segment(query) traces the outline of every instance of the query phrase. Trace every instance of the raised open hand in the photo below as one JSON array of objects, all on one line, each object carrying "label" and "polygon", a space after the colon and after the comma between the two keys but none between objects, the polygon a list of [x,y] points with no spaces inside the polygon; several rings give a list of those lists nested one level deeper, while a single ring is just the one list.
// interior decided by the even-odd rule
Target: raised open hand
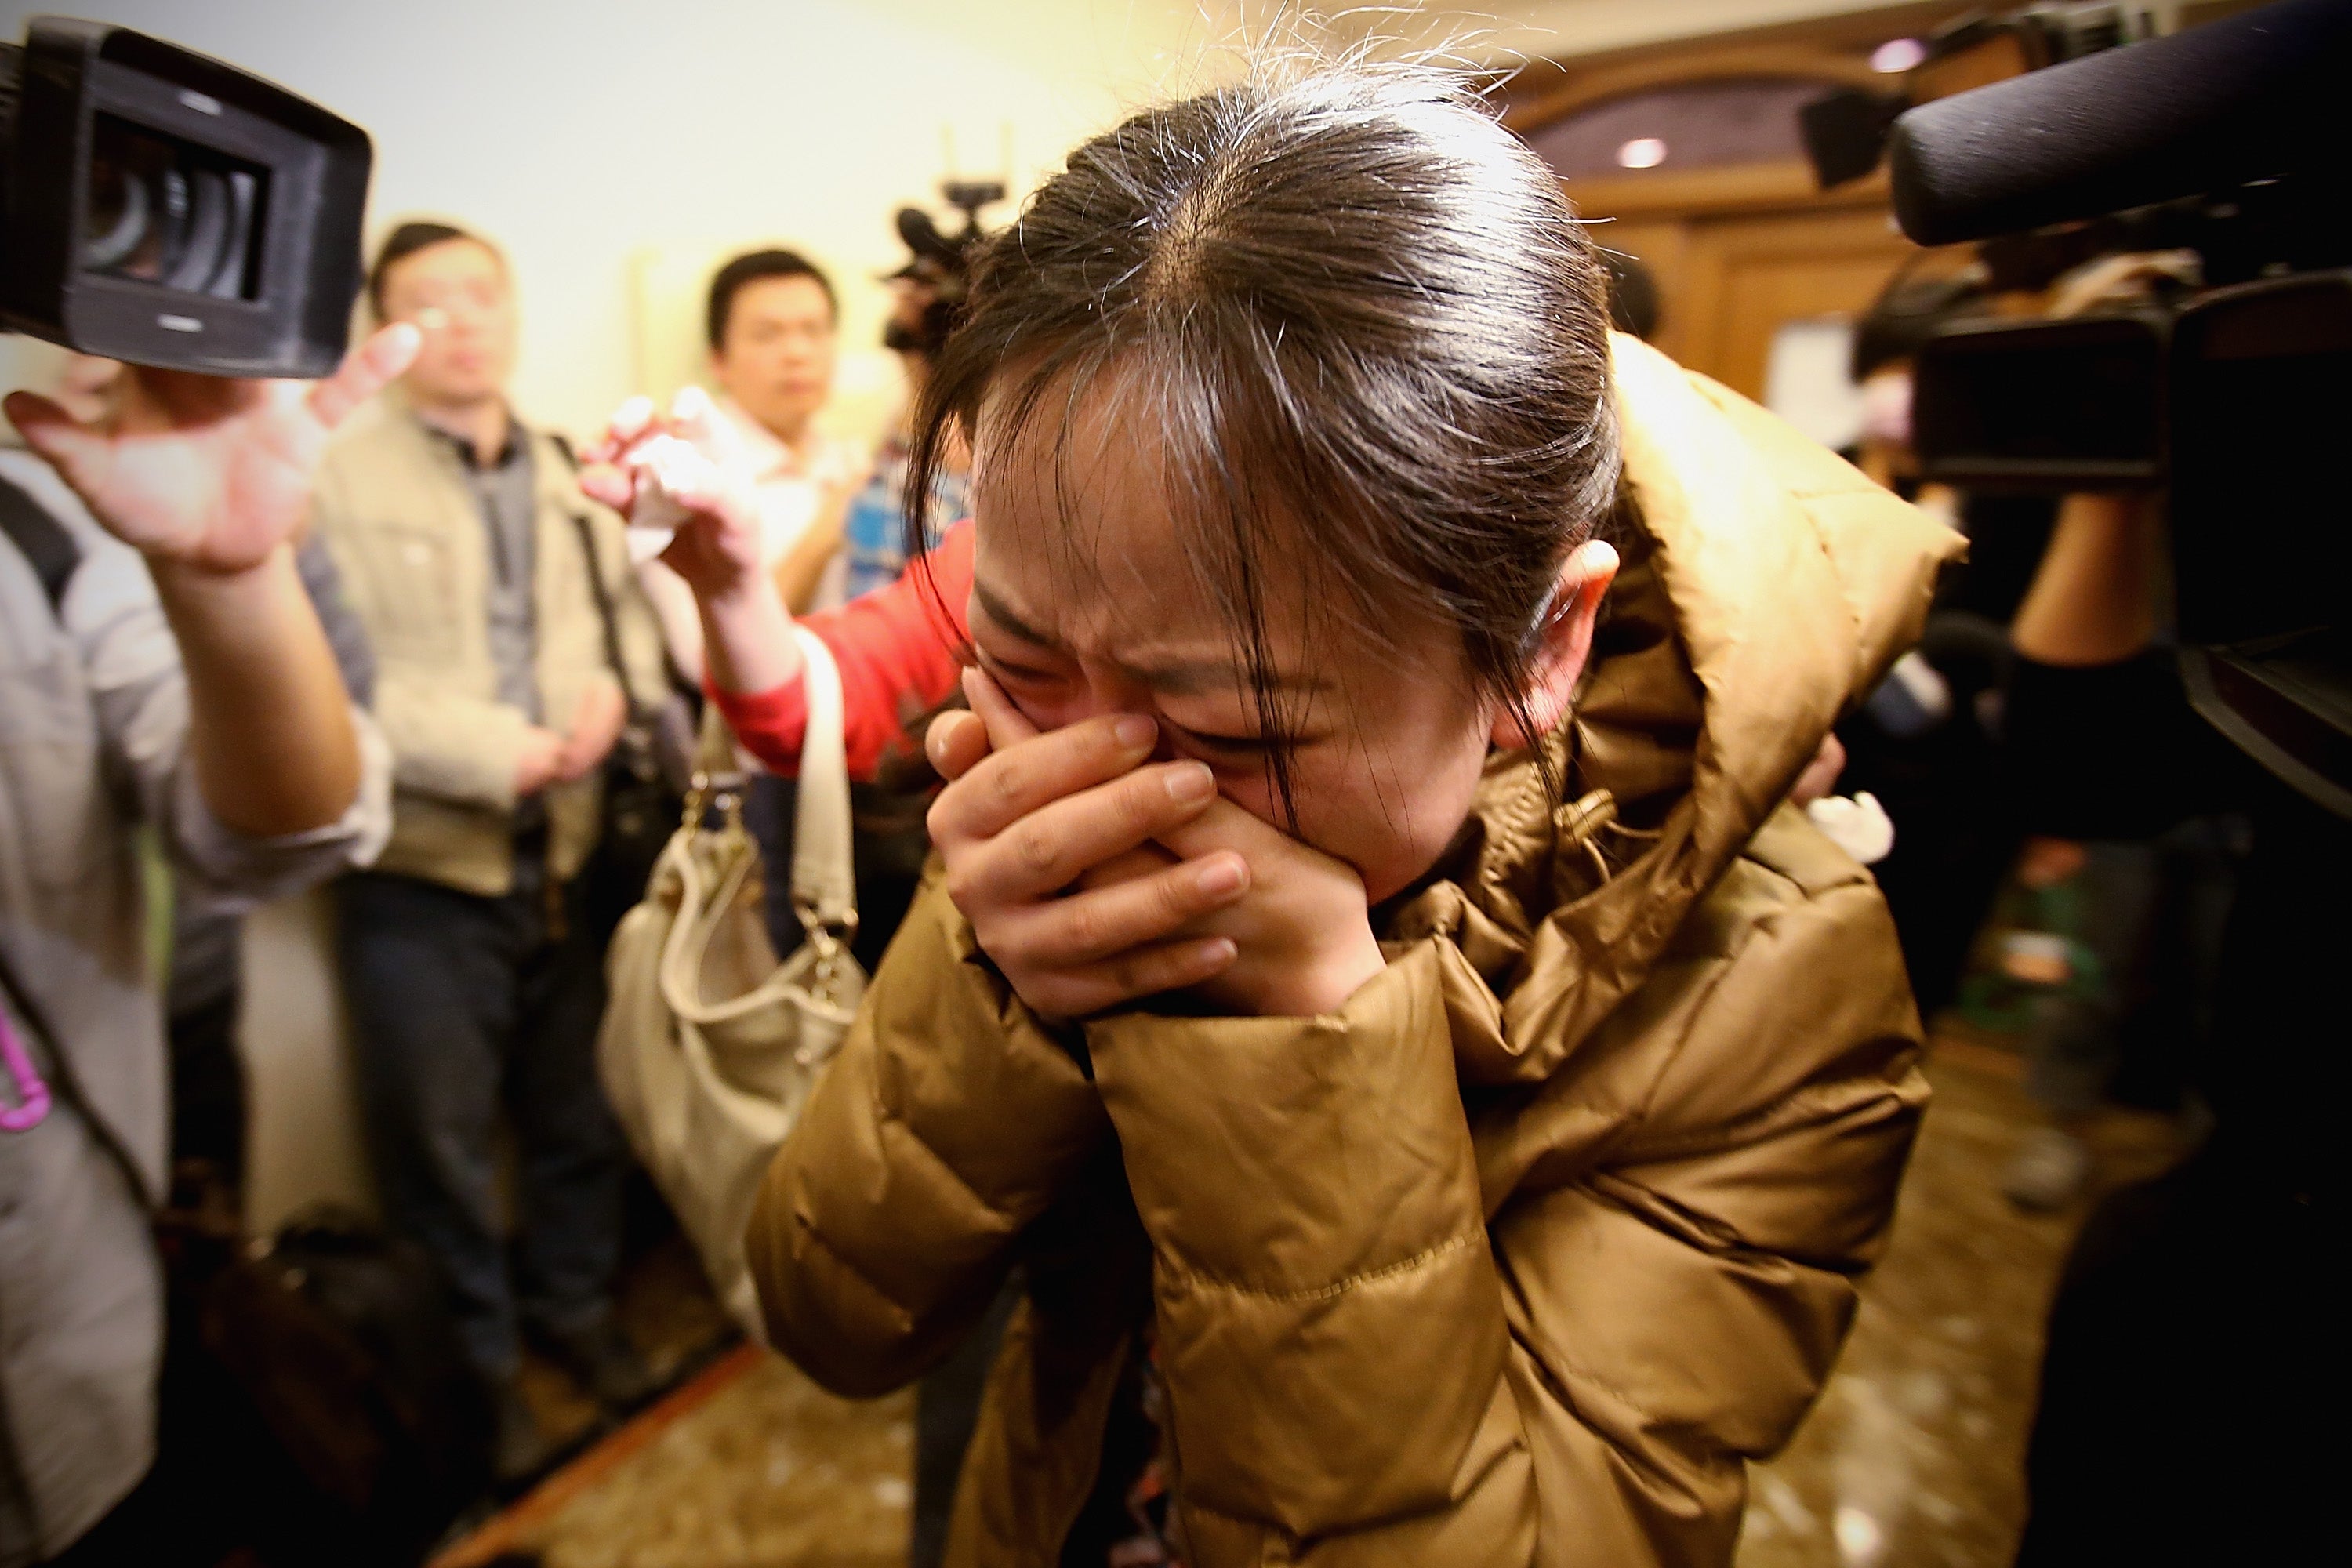
[{"label": "raised open hand", "polygon": [[145,555],[199,571],[230,574],[256,568],[295,534],[305,517],[312,479],[330,433],[351,411],[406,369],[420,342],[415,328],[401,323],[381,330],[352,352],[332,376],[314,383],[239,380],[139,368],[125,372],[113,412],[101,423],[79,423],[49,399],[19,391],[5,399],[6,415],[105,528]]}]

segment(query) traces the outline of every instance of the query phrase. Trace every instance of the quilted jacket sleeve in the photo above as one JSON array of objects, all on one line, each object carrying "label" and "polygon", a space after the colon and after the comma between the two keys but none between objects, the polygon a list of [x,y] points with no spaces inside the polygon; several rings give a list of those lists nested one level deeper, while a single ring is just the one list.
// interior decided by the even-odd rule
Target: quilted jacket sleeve
[{"label": "quilted jacket sleeve", "polygon": [[[1727,946],[1682,954],[1643,991],[1639,1103],[1582,1108],[1619,1130],[1578,1173],[1486,1196],[1453,1063],[1459,1035],[1496,1026],[1501,1009],[1457,954],[1434,938],[1404,952],[1336,1016],[1307,1020],[1116,1019],[1088,1030],[1098,1080],[1154,1249],[1159,1342],[1193,1556],[1199,1564],[1457,1563],[1702,1563],[1728,1562],[1743,1495],[1743,1461],[1783,1443],[1825,1376],[1853,1306],[1852,1281],[1878,1245],[1921,1101],[1913,1015],[1883,903],[1856,868],[1808,883],[1743,862],[1734,895],[1757,906],[1720,926]],[[1574,1120],[1572,1075],[1544,1091]]]},{"label": "quilted jacket sleeve", "polygon": [[971,946],[969,928],[934,883],[919,895],[879,969],[852,1030],[767,1173],[746,1237],[772,1343],[823,1384],[846,1395],[872,1395],[903,1385],[945,1354],[993,1296],[1009,1265],[1010,1244],[1040,1215],[1108,1131],[1099,1100],[1071,1055],[1045,1034]]}]

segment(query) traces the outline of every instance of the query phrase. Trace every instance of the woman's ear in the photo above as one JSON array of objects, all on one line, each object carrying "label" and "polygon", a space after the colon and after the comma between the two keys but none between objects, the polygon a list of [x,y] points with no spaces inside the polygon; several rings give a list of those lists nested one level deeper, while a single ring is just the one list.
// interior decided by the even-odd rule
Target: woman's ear
[{"label": "woman's ear", "polygon": [[1567,713],[1590,655],[1600,605],[1620,566],[1617,552],[1607,542],[1592,539],[1574,551],[1565,562],[1541,631],[1541,643],[1526,706],[1537,731],[1530,735],[1516,715],[1507,710],[1496,716],[1494,742],[1507,750],[1529,746],[1559,726]]}]

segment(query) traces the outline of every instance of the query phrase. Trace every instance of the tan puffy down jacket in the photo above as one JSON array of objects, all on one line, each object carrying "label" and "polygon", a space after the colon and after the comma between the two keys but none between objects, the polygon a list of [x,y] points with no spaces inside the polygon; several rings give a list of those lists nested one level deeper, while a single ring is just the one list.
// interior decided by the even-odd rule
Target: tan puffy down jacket
[{"label": "tan puffy down jacket", "polygon": [[1758,407],[1625,339],[1615,357],[1630,485],[1642,513],[1562,756],[1571,805],[1548,797],[1527,754],[1494,756],[1461,845],[1382,931],[1391,963],[1334,1017],[1216,1019],[1114,1015],[1083,1026],[1091,1079],[999,980],[936,885],[925,890],[879,972],[853,1034],[769,1174],[748,1241],[774,1343],[825,1385],[854,1394],[899,1386],[947,1352],[1019,1259],[1028,1290],[994,1372],[954,1510],[951,1563],[1051,1565],[1095,1478],[1108,1410],[1135,1334],[1152,1321],[1192,1566],[1727,1563],[1745,1496],[1744,1463],[1783,1444],[1823,1382],[1885,1227],[1926,1090],[1915,1066],[1919,1031],[1889,916],[1871,879],[1781,800],[1829,726],[1916,635],[1934,569],[1958,541]]}]

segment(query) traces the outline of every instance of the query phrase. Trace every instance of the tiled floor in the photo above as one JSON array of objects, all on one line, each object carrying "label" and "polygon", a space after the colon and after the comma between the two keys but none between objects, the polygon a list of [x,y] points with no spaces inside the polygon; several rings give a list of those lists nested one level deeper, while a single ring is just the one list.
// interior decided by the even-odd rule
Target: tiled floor
[{"label": "tiled floor", "polygon": [[[2024,1505],[2018,1471],[2032,1397],[2047,1300],[2081,1211],[2053,1218],[2021,1215],[1997,1192],[1996,1176],[2014,1138],[2032,1120],[2010,1054],[1980,1043],[1941,1047],[1929,1069],[1937,1089],[1886,1258],[1866,1287],[1855,1332],[1823,1398],[1786,1454],[1758,1470],[1738,1568],[1993,1568],[2009,1561]],[[747,1351],[723,1363],[442,1561],[451,1568],[477,1568],[503,1549],[539,1556],[548,1568],[890,1568],[903,1561],[912,1442],[910,1394],[864,1404],[832,1399],[775,1359]],[[2115,1113],[2095,1133],[2110,1184],[2154,1173],[2173,1154],[2171,1126],[2160,1118]]]}]

